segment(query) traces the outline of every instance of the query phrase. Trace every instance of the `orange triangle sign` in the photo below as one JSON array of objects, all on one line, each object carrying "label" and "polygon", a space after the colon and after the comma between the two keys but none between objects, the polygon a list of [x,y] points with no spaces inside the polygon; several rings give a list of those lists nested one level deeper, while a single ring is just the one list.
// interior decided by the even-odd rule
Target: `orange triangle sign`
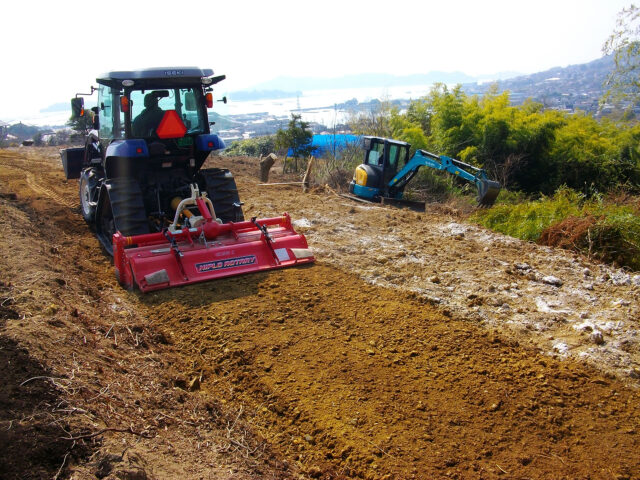
[{"label": "orange triangle sign", "polygon": [[182,138],[186,133],[187,129],[183,122],[175,110],[167,110],[165,113],[156,131],[157,136],[162,139],[177,138]]}]

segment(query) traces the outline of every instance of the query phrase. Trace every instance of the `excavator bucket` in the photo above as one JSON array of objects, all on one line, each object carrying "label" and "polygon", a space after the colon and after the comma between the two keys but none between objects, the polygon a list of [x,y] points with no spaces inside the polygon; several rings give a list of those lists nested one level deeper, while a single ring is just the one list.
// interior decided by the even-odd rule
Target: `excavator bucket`
[{"label": "excavator bucket", "polygon": [[482,178],[477,180],[478,195],[477,198],[478,205],[482,207],[489,207],[493,205],[501,189],[500,183],[495,181],[489,180],[485,178]]},{"label": "excavator bucket", "polygon": [[172,231],[166,230],[162,232],[125,237],[118,231],[113,237],[114,263],[118,280],[126,288],[137,287],[143,292],[190,284],[230,276],[310,263],[315,260],[304,236],[295,232],[288,214],[279,217],[233,223],[220,224],[208,215],[206,207],[199,203],[199,208],[206,220],[196,228],[184,228]]}]

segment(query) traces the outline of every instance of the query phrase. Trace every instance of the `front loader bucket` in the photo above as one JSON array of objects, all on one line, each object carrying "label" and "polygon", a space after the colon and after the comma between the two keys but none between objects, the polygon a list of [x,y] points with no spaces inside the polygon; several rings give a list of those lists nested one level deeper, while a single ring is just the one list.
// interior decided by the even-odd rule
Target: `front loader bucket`
[{"label": "front loader bucket", "polygon": [[499,182],[494,181],[486,179],[478,179],[476,184],[478,189],[478,194],[477,201],[479,206],[485,207],[489,207],[493,205],[501,189],[501,186]]},{"label": "front loader bucket", "polygon": [[130,288],[136,285],[143,292],[190,284],[225,277],[309,263],[315,260],[304,236],[293,229],[289,215],[285,214],[281,217],[222,224],[213,221],[196,228],[186,228],[172,233],[168,231],[129,237],[125,237],[118,232],[113,236],[114,260],[117,277],[123,286]]}]

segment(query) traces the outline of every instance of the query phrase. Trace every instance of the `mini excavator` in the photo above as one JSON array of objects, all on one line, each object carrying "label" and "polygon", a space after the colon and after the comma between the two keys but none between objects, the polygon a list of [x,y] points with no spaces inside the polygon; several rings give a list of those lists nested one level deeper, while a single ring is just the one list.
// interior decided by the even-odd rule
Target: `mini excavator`
[{"label": "mini excavator", "polygon": [[424,150],[417,150],[411,159],[409,159],[410,143],[385,138],[370,136],[364,136],[363,143],[365,152],[364,157],[364,163],[356,168],[353,179],[349,185],[349,192],[361,199],[402,206],[405,205],[415,209],[424,211],[425,206],[424,202],[414,202],[403,199],[404,189],[409,182],[423,166],[447,172],[474,184],[477,189],[477,201],[479,206],[486,207],[492,206],[501,189],[500,183],[488,179],[485,170],[443,155],[437,155]]}]

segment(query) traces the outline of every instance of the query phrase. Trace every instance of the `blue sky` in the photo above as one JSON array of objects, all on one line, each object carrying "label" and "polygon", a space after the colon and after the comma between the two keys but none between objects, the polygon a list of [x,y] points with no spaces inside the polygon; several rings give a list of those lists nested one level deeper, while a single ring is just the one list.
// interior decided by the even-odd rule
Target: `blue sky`
[{"label": "blue sky", "polygon": [[110,0],[103,3],[71,0],[45,1],[24,0],[7,2],[2,6],[3,70],[0,97],[0,119],[5,120],[29,114],[54,103],[66,101],[79,91],[86,91],[98,74],[106,71],[172,65],[194,65],[213,68],[217,74],[227,74],[224,90],[239,90],[281,76],[335,77],[359,73],[425,73],[432,70],[464,72],[475,76],[503,71],[534,72],[554,67],[586,62],[600,57],[602,44],[613,30],[617,13],[631,2],[614,0],[551,0],[417,1],[413,0],[375,1],[325,0],[321,2],[279,0],[263,1],[136,1]]}]

